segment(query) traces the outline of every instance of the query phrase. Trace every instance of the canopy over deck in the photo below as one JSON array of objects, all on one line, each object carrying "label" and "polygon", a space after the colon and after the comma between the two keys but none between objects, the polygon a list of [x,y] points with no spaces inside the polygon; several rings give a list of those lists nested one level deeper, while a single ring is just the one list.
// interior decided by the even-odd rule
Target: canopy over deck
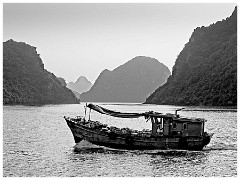
[{"label": "canopy over deck", "polygon": [[205,121],[205,119],[201,118],[187,118],[179,117],[178,115],[172,114],[164,114],[151,111],[143,113],[124,113],[111,110],[107,109],[95,104],[89,103],[91,104],[87,104],[87,107],[96,111],[102,114],[104,114],[115,117],[124,118],[134,118],[145,117],[145,119],[149,119],[150,117],[163,118],[172,118],[173,120],[186,121]]},{"label": "canopy over deck", "polygon": [[126,113],[118,112],[104,108],[98,105],[95,105],[91,103],[87,105],[87,107],[96,111],[102,114],[104,114],[116,117],[125,118],[138,118],[142,116],[146,116],[146,114],[144,113]]},{"label": "canopy over deck", "polygon": [[151,117],[172,117],[172,115],[164,115],[161,113],[159,113],[151,111],[143,113],[127,113],[119,112],[111,110],[101,107],[101,106],[90,103],[91,104],[87,104],[87,107],[96,111],[102,114],[104,114],[116,117],[123,118],[133,118],[146,117],[144,118],[149,119]]}]

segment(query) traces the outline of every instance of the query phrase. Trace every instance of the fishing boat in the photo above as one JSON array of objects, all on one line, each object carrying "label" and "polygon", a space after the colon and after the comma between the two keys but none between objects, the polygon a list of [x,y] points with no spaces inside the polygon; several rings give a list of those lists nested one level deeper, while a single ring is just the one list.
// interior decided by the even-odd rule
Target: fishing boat
[{"label": "fishing boat", "polygon": [[[78,143],[84,139],[96,145],[119,149],[137,150],[141,150],[168,149],[200,150],[201,150],[209,143],[213,134],[209,134],[206,132],[204,132],[204,128],[206,120],[202,118],[194,118],[180,117],[177,112],[183,109],[176,110],[174,114],[164,114],[156,112],[151,111],[142,113],[126,113],[110,110],[95,104],[90,103],[86,104],[85,111],[85,116],[79,116],[72,118],[64,116],[64,120],[65,119],[74,137],[75,143]],[[86,108],[89,108],[89,113],[93,110],[99,113],[111,116],[118,118],[134,118],[145,117],[146,120],[150,122],[152,126],[151,130],[145,130],[140,131],[136,130],[132,130],[128,128],[119,128],[100,123],[99,121],[93,121],[89,119],[86,119]]]}]

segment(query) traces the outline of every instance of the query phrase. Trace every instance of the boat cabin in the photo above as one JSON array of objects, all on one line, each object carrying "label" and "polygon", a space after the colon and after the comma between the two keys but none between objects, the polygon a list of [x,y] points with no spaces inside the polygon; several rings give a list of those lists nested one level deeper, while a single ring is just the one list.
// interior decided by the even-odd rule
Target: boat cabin
[{"label": "boat cabin", "polygon": [[152,130],[152,135],[155,136],[202,136],[204,132],[204,119],[199,119],[201,118],[195,119],[179,117],[179,115],[169,114],[165,115],[163,115],[151,116]]},{"label": "boat cabin", "polygon": [[88,107],[102,114],[104,114],[116,117],[125,118],[136,118],[144,116],[147,119],[151,119],[152,127],[151,135],[154,136],[184,136],[182,137],[191,136],[202,136],[204,132],[204,124],[206,120],[201,118],[190,118],[180,117],[177,113],[177,111],[184,109],[184,108],[176,110],[174,114],[164,114],[151,111],[144,113],[123,113],[110,110],[109,110],[98,105],[96,105],[89,103],[91,104],[86,105],[86,107]]}]

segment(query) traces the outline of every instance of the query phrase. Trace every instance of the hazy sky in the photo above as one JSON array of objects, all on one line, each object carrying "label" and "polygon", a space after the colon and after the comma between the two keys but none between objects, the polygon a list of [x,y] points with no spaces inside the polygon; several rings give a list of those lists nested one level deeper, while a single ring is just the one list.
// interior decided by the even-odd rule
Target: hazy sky
[{"label": "hazy sky", "polygon": [[3,40],[14,39],[12,40],[24,42],[37,47],[37,50],[47,70],[64,79],[68,82],[75,82],[79,76],[86,76],[93,83],[101,72],[105,69],[113,70],[113,69],[137,56],[149,56],[157,59],[166,65],[171,71],[177,57],[184,46],[188,41],[194,29],[203,26],[208,26],[213,23],[229,17],[232,13],[236,4],[211,4],[207,3],[203,4],[188,4],[184,3],[180,4],[163,4],[159,3],[155,4],[122,4],[124,3],[116,4],[97,3],[85,4],[81,3],[77,4],[28,4],[24,3],[16,4],[3,4]]}]

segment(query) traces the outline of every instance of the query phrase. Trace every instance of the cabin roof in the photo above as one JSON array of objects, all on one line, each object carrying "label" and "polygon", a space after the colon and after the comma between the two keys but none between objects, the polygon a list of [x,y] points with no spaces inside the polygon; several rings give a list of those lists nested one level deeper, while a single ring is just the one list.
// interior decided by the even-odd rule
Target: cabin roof
[{"label": "cabin roof", "polygon": [[168,114],[154,113],[153,114],[149,114],[149,116],[159,118],[171,118],[175,121],[188,122],[201,122],[206,121],[206,120],[202,118],[186,117],[181,116],[174,114],[166,113]]}]

